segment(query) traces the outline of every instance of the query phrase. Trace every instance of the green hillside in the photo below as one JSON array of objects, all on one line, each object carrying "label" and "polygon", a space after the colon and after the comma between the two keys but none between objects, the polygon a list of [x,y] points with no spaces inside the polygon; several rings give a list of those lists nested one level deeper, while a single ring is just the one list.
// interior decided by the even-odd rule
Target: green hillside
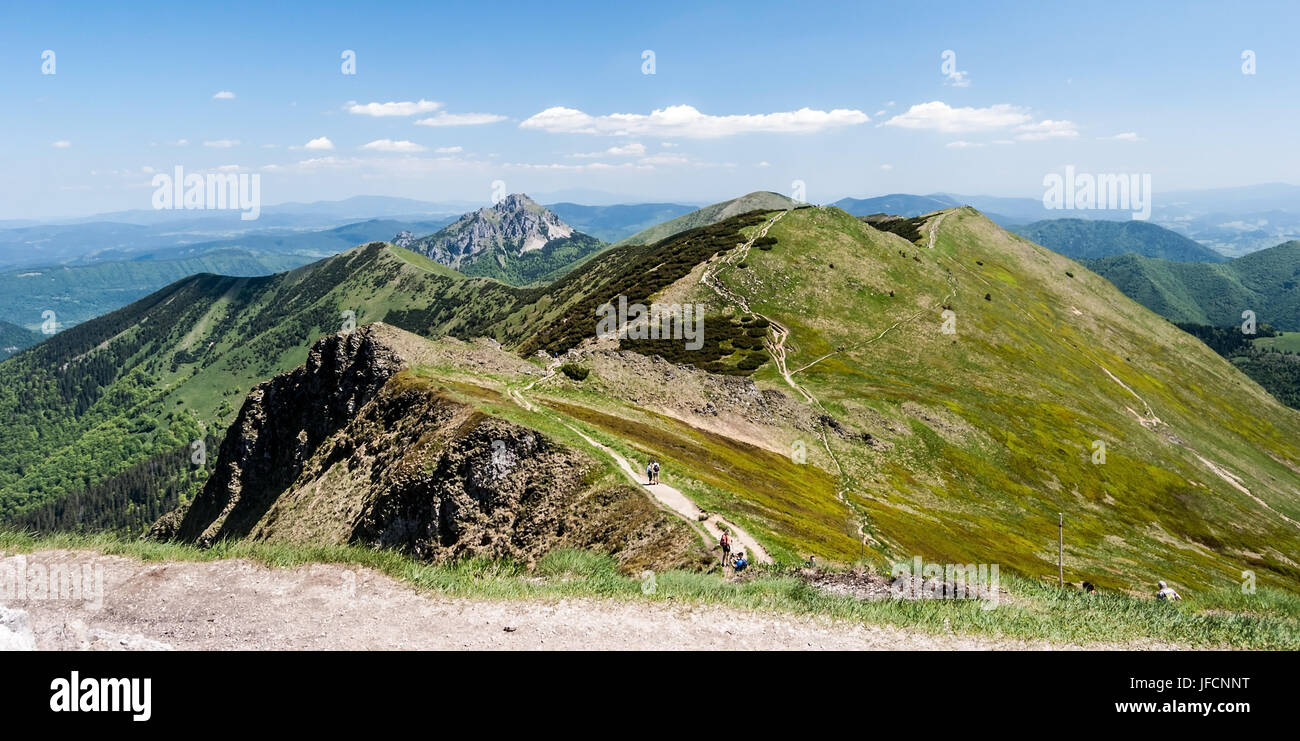
[{"label": "green hillside", "polygon": [[1095,259],[1131,253],[1148,257],[1180,262],[1222,263],[1229,259],[1201,244],[1178,233],[1151,223],[1139,220],[1119,221],[1095,219],[1054,219],[1013,227],[1012,231],[1052,250],[1076,260]]},{"label": "green hillside", "polygon": [[1300,330],[1300,241],[1292,241],[1218,264],[1185,263],[1133,255],[1122,255],[1087,261],[1090,268],[1110,281],[1125,294],[1171,321],[1224,326],[1241,324],[1243,311],[1254,310],[1258,322],[1271,324],[1276,328],[1289,331]]},{"label": "green hillside", "polygon": [[9,322],[0,321],[0,361],[14,354],[43,340],[45,336],[39,333]]},{"label": "green hillside", "polygon": [[766,191],[758,191],[730,200],[716,203],[654,226],[616,242],[617,246],[632,244],[651,244],[676,234],[692,229],[710,225],[737,215],[757,210],[769,211],[796,208],[802,204],[783,195]]}]

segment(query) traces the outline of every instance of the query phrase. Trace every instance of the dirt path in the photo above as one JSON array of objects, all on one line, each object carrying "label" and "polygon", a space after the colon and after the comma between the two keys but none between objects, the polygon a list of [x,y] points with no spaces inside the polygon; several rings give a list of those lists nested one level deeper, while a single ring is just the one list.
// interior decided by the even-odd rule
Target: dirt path
[{"label": "dirt path", "polygon": [[659,502],[691,523],[697,523],[702,526],[711,538],[710,545],[716,544],[721,537],[724,527],[749,557],[752,564],[772,563],[771,557],[754,538],[741,528],[713,513],[701,520],[702,510],[697,507],[692,500],[679,490],[666,484],[642,484],[642,473],[619,453],[591,438],[574,427],[569,427],[590,445],[600,450],[613,459],[632,482],[644,488]]},{"label": "dirt path", "polygon": [[[620,468],[632,482],[642,487],[658,502],[684,519],[698,532],[702,529],[701,535],[710,548],[716,545],[722,534],[724,527],[744,550],[752,564],[772,563],[771,557],[759,543],[743,529],[714,513],[701,520],[702,510],[695,505],[692,500],[679,490],[663,483],[652,485],[641,483],[641,473],[630,462],[615,450],[598,442],[571,425],[564,424],[591,446],[613,459]],[[520,389],[508,388],[508,394],[518,404],[530,412],[546,413],[524,397],[523,393],[554,375],[554,370],[561,361],[555,360],[549,365],[545,374]]]},{"label": "dirt path", "polygon": [[[308,650],[1001,650],[1076,648],[1017,640],[920,633],[900,628],[831,621],[821,617],[752,612],[728,607],[676,604],[649,598],[625,601],[582,599],[522,599],[507,601],[454,598],[422,593],[377,571],[331,563],[291,568],[270,568],[240,560],[205,562],[148,562],[87,552],[49,551],[24,556],[28,563],[63,563],[79,569],[104,569],[104,597],[100,610],[72,600],[28,600],[5,605],[22,613],[16,622],[39,649]],[[1163,646],[1092,646],[1087,648],[1164,648]]]}]

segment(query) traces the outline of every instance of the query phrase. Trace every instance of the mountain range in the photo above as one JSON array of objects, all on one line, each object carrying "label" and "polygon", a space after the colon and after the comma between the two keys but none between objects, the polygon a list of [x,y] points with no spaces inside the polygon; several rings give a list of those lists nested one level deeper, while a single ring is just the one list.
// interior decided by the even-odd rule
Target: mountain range
[{"label": "mountain range", "polygon": [[[698,559],[700,523],[669,515],[624,479],[619,460],[663,462],[664,480],[713,518],[746,534],[777,563],[878,561],[922,555],[930,562],[995,563],[1027,575],[1055,575],[1058,512],[1067,521],[1066,578],[1133,591],[1161,577],[1189,585],[1236,584],[1247,568],[1263,582],[1294,590],[1300,513],[1300,412],[1286,408],[1222,357],[1071,259],[1009,233],[969,206],[940,210],[906,229],[879,228],[836,208],[788,204],[724,216],[654,241],[601,249],[558,279],[522,287],[458,272],[423,254],[376,241],[273,277],[191,276],[103,317],[83,322],[1,363],[0,520],[42,530],[61,520],[71,502],[98,522],[125,522],[168,489],[180,507],[155,527],[155,536],[202,542],[231,538],[386,545],[434,560],[475,553],[528,559],[559,542],[608,549],[627,569]],[[532,215],[480,213],[427,245],[427,252],[461,264],[518,260],[574,235],[518,197],[513,206]],[[702,307],[704,342],[696,349],[683,337],[608,336],[595,331],[600,308],[625,303]],[[124,490],[122,498],[88,499],[86,488],[176,456],[209,436],[217,437],[200,472]]]}]

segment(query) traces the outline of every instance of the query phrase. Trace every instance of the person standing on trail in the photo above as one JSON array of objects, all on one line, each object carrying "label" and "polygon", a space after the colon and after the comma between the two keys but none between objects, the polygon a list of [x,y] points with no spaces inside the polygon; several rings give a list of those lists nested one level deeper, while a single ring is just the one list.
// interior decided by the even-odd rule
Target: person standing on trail
[{"label": "person standing on trail", "polygon": [[659,479],[660,465],[658,460],[652,461],[653,476],[653,480],[655,484],[659,484]]},{"label": "person standing on trail", "polygon": [[722,550],[722,562],[724,566],[729,565],[729,557],[731,549],[731,542],[728,532],[724,529],[719,540],[719,544]]},{"label": "person standing on trail", "polygon": [[1174,590],[1168,587],[1164,581],[1159,581],[1156,596],[1157,600],[1164,601],[1181,601],[1181,596]]},{"label": "person standing on trail", "polygon": [[647,476],[647,485],[652,485],[655,483],[654,476],[654,465],[652,460],[651,462],[647,464],[646,472]]}]

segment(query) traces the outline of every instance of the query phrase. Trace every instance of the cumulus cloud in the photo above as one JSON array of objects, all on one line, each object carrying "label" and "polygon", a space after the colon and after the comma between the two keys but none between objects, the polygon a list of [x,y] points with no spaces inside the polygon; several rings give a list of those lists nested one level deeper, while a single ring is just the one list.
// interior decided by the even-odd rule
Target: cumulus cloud
[{"label": "cumulus cloud", "polygon": [[679,105],[655,110],[648,114],[620,113],[596,116],[572,108],[552,107],[533,115],[520,124],[520,128],[540,130],[552,133],[577,133],[626,136],[639,135],[663,137],[716,138],[749,133],[805,133],[865,123],[871,119],[859,110],[841,109],[826,111],[805,108],[794,111],[761,114],[717,115],[706,114],[689,105]]},{"label": "cumulus cloud", "polygon": [[436,127],[481,125],[495,123],[504,120],[508,117],[502,115],[483,113],[449,113],[442,111],[435,116],[419,120],[414,123],[418,125]]},{"label": "cumulus cloud", "polygon": [[232,91],[225,90],[215,93],[212,97],[213,100],[226,100],[235,99],[236,95]]},{"label": "cumulus cloud", "polygon": [[1031,122],[1031,117],[1024,109],[1007,104],[999,104],[982,108],[972,107],[955,108],[941,101],[932,101],[911,106],[908,110],[885,121],[883,125],[916,130],[929,130],[952,133],[999,129],[1022,125]]},{"label": "cumulus cloud", "polygon": [[609,156],[643,156],[646,152],[646,147],[642,144],[638,142],[632,142],[625,145],[619,146],[614,146],[600,152],[586,153],[581,153],[570,155],[579,158],[593,158]]},{"label": "cumulus cloud", "polygon": [[442,107],[442,103],[423,99],[417,101],[372,102],[363,105],[351,100],[345,108],[349,113],[377,117],[408,116],[436,111]]},{"label": "cumulus cloud", "polygon": [[361,149],[374,151],[412,153],[426,151],[427,148],[408,140],[379,139],[362,145]]},{"label": "cumulus cloud", "polygon": [[439,147],[434,151],[439,154],[455,154],[463,152],[463,147],[459,146],[445,146],[443,147]]},{"label": "cumulus cloud", "polygon": [[1024,141],[1038,141],[1054,139],[1072,139],[1078,137],[1079,133],[1073,122],[1065,120],[1045,120],[1035,123],[1022,125],[1016,128],[1020,132],[1015,138]]},{"label": "cumulus cloud", "polygon": [[232,148],[237,146],[240,144],[240,140],[225,139],[215,140],[204,141],[203,146],[211,148]]},{"label": "cumulus cloud", "polygon": [[301,149],[312,150],[333,150],[335,147],[331,140],[323,136],[311,140],[304,145]]}]

